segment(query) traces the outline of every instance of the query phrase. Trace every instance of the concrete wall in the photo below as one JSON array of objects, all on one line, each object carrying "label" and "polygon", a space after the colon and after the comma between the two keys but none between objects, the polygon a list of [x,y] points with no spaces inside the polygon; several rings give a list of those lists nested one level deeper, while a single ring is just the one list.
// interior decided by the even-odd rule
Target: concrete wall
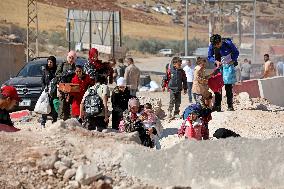
[{"label": "concrete wall", "polygon": [[260,95],[258,80],[246,80],[248,81],[244,81],[240,83],[238,83],[234,86],[233,91],[238,94],[242,92],[247,92],[250,96],[252,98],[262,97]]},{"label": "concrete wall", "polygon": [[23,44],[16,44],[8,43],[10,44],[4,43],[0,43],[0,56],[1,54],[0,63],[0,85],[11,77],[16,75],[23,66],[25,63],[25,49]]},{"label": "concrete wall", "polygon": [[267,99],[270,103],[280,106],[284,107],[284,77],[282,76],[278,76],[280,77],[275,77],[271,78],[263,79],[258,80],[259,87],[260,91],[260,96],[263,98]]}]

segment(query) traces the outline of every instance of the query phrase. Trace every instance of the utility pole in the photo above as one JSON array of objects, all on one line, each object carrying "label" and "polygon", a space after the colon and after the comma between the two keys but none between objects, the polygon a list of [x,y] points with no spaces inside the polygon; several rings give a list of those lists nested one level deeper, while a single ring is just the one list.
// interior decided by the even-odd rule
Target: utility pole
[{"label": "utility pole", "polygon": [[93,11],[89,10],[89,49],[93,48],[92,47],[92,12]]},{"label": "utility pole", "polygon": [[68,50],[70,53],[71,49],[71,29],[70,14],[70,9],[67,9],[67,29],[66,27],[67,33],[68,46]]},{"label": "utility pole", "polygon": [[239,42],[238,46],[240,49],[242,40],[241,37],[241,30],[242,32],[241,23],[241,7],[242,6],[238,5],[235,7],[235,11],[237,14],[237,31],[239,40],[237,41]]},{"label": "utility pole", "polygon": [[254,31],[253,46],[253,62],[255,65],[256,61],[256,0],[254,0],[254,10],[253,14],[254,26]]},{"label": "utility pole", "polygon": [[186,0],[186,10],[185,25],[185,56],[188,56],[188,0]]},{"label": "utility pole", "polygon": [[[26,54],[26,58],[27,62],[32,58],[38,57],[39,56],[38,39],[38,24],[37,5],[37,0],[28,0],[27,9],[28,14],[27,21],[27,41],[26,50],[27,50]],[[35,43],[35,47],[31,45],[33,44],[31,43]]]}]

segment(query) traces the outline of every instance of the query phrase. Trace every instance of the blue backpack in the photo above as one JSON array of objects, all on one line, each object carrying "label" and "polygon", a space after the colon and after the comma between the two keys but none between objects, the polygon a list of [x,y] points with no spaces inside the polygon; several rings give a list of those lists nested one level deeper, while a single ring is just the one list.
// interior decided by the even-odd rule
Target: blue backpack
[{"label": "blue backpack", "polygon": [[192,104],[190,105],[184,110],[183,115],[183,119],[186,120],[189,115],[194,111],[200,112],[200,111],[202,108],[200,104]]}]

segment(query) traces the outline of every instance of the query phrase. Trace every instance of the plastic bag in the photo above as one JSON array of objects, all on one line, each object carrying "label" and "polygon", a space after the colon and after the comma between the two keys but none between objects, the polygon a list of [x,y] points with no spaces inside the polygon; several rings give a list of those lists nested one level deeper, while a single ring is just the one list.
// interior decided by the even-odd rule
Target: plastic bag
[{"label": "plastic bag", "polygon": [[34,112],[41,114],[49,114],[51,111],[51,107],[50,105],[48,93],[44,90],[38,100],[35,106]]}]

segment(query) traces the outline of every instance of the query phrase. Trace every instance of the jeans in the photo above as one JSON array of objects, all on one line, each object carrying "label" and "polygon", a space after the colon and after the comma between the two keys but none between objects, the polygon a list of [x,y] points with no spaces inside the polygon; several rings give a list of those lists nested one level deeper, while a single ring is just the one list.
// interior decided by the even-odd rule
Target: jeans
[{"label": "jeans", "polygon": [[193,102],[192,101],[192,88],[193,82],[187,82],[188,92],[189,99],[189,103]]},{"label": "jeans", "polygon": [[179,114],[179,110],[181,102],[181,91],[178,91],[178,92],[170,90],[170,101],[168,111],[172,112],[171,111],[173,110],[173,107],[175,107],[174,114],[176,114],[174,115]]}]

